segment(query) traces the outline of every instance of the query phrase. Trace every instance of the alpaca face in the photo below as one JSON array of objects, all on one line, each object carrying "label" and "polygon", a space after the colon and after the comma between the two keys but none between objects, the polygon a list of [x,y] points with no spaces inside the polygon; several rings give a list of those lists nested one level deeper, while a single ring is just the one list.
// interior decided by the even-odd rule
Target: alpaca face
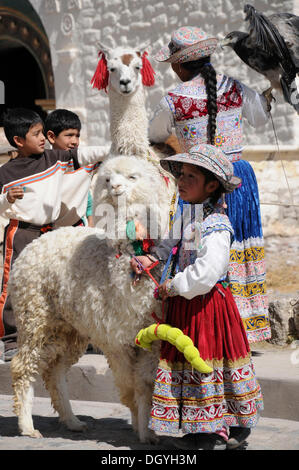
[{"label": "alpaca face", "polygon": [[97,189],[102,193],[102,196],[106,195],[106,199],[111,199],[115,204],[120,196],[126,197],[126,202],[130,204],[136,201],[141,202],[147,205],[153,200],[152,190],[155,179],[160,177],[158,173],[147,161],[135,158],[136,157],[119,156],[109,159],[101,165],[98,175],[98,185]]},{"label": "alpaca face", "polygon": [[142,83],[140,71],[142,67],[142,61],[140,52],[129,49],[118,48],[114,50],[109,50],[108,54],[106,54],[107,62],[109,73],[110,86],[116,91],[121,94],[126,95],[132,94],[136,89]]},{"label": "alpaca face", "polygon": [[159,214],[159,205],[161,181],[159,172],[153,165],[143,158],[138,158],[131,156],[110,156],[100,167],[96,184],[94,191],[94,218],[96,227],[104,230],[107,241],[110,245],[119,244],[121,240],[127,245],[128,241],[126,234],[126,225],[128,221],[133,221],[139,225],[141,231],[150,232],[152,240],[159,237],[156,235],[161,233],[161,222]]}]

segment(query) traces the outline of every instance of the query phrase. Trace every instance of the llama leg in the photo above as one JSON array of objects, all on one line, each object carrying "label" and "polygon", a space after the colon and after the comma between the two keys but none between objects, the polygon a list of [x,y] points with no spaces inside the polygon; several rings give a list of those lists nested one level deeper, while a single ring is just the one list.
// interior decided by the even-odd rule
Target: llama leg
[{"label": "llama leg", "polygon": [[[81,355],[81,348],[80,353],[70,357],[67,353],[60,355],[54,364],[52,363],[43,375],[46,386],[50,394],[53,407],[58,412],[60,420],[66,425],[68,429],[79,432],[84,431],[87,427],[86,423],[79,420],[73,413],[70,402],[66,377],[67,372],[71,365],[77,362],[78,359]],[[84,343],[84,347],[86,347],[85,342]]]},{"label": "llama leg", "polygon": [[[33,380],[34,373],[30,371],[28,366],[29,362],[25,360],[21,349],[20,349],[17,355],[11,361],[12,384],[14,391],[14,410],[18,418],[18,426],[21,435],[28,436],[35,438],[39,438],[42,437],[41,433],[37,430],[34,429],[32,417],[32,408],[34,395]],[[30,365],[33,366],[32,362]]]},{"label": "llama leg", "polygon": [[141,351],[139,354],[138,361],[135,365],[135,400],[138,410],[138,433],[140,441],[155,444],[159,441],[159,437],[149,427],[149,422],[151,409],[153,388],[155,371],[156,371],[158,354]]},{"label": "llama leg", "polygon": [[32,417],[32,409],[34,394],[34,389],[32,384],[29,384],[27,388],[22,390],[22,399],[23,405],[20,412],[18,419],[18,424],[21,435],[28,436],[35,438],[43,438],[42,434],[38,430],[34,429]]},{"label": "llama leg", "polygon": [[138,433],[138,411],[135,400],[134,383],[134,364],[135,356],[131,359],[129,347],[126,355],[123,350],[116,351],[112,354],[108,351],[106,351],[106,357],[113,374],[115,383],[119,393],[121,403],[129,408],[131,412],[132,424],[133,429]]},{"label": "llama leg", "polygon": [[138,410],[135,402],[134,395],[134,390],[131,386],[127,386],[123,384],[118,384],[116,380],[115,382],[117,387],[118,387],[120,398],[121,403],[128,407],[130,409],[131,413],[131,420],[132,426],[135,432],[138,433]]},{"label": "llama leg", "polygon": [[138,432],[139,438],[142,443],[149,443],[156,444],[159,440],[158,436],[153,431],[149,429],[149,421],[151,408],[152,390],[151,385],[145,383],[143,384],[136,385],[135,390],[135,396],[138,412],[138,417],[137,421],[138,425]]}]

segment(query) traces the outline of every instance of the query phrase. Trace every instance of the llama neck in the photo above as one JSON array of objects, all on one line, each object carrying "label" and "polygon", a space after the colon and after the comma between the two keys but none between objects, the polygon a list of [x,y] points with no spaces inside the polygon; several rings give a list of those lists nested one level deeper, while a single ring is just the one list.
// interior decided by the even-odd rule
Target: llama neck
[{"label": "llama neck", "polygon": [[127,155],[147,156],[149,150],[148,131],[148,120],[145,107],[144,91],[142,87],[139,87],[134,94],[128,96],[122,95],[116,92],[111,88],[109,89],[110,111],[110,129],[112,144],[111,152]]}]

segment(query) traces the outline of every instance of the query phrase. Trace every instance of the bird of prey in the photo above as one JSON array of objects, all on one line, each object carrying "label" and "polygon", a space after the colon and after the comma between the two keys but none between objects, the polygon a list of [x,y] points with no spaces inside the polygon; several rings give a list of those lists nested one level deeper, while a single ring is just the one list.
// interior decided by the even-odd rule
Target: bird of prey
[{"label": "bird of prey", "polygon": [[235,52],[246,64],[259,73],[263,75],[270,81],[271,87],[263,92],[269,102],[273,97],[271,93],[273,88],[282,92],[285,101],[292,105],[295,110],[299,113],[299,94],[297,88],[295,79],[299,71],[299,17],[289,13],[279,13],[273,14],[267,17],[264,14],[257,12],[253,6],[248,4],[244,6],[245,20],[249,22],[249,33],[238,31],[231,32],[220,42],[221,46],[230,46]]}]

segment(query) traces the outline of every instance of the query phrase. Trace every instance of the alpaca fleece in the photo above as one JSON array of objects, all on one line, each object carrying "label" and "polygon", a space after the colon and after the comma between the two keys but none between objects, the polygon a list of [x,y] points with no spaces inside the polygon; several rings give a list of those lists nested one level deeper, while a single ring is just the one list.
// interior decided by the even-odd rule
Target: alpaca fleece
[{"label": "alpaca fleece", "polygon": [[[132,415],[132,423],[142,442],[155,440],[154,434],[147,427],[152,395],[153,376],[158,359],[158,343],[154,354],[134,347],[134,339],[139,330],[151,324],[153,311],[161,317],[161,302],[155,300],[153,294],[155,285],[151,279],[144,275],[136,285],[132,284],[130,260],[133,249],[129,239],[104,238],[103,230],[84,227],[67,227],[45,234],[26,247],[16,261],[12,270],[9,287],[18,330],[19,353],[13,358],[11,366],[15,406],[20,431],[24,435],[39,437],[40,433],[33,427],[31,411],[33,392],[32,383],[38,373],[43,377],[54,407],[69,429],[80,431],[84,429],[84,424],[73,415],[69,401],[65,378],[68,368],[79,360],[89,342],[102,349],[112,370],[122,403],[130,408]],[[128,220],[140,221],[142,207],[147,214],[149,208],[157,219],[160,236],[167,226],[168,203],[161,204],[168,189],[157,168],[145,160],[132,157],[117,156],[109,159],[101,165],[95,188],[95,212],[103,208],[117,208],[121,196],[126,198],[126,212],[124,217],[115,218],[116,233],[123,231]],[[155,278],[159,281],[160,269],[156,268],[152,271]]]}]

